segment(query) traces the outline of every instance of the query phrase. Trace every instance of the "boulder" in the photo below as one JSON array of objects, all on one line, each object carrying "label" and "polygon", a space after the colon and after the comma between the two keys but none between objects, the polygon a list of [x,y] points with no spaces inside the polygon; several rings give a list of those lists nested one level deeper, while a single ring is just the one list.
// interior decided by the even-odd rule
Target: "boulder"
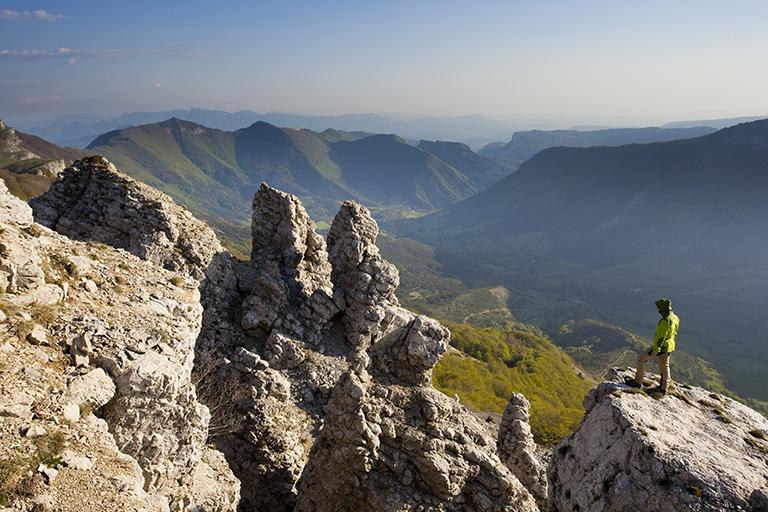
[{"label": "boulder", "polygon": [[78,406],[87,404],[93,410],[98,409],[106,404],[114,396],[116,389],[113,381],[102,368],[96,368],[83,375],[75,377],[68,386],[64,396],[66,400],[74,401]]},{"label": "boulder", "polygon": [[557,447],[549,467],[551,506],[556,511],[588,511],[615,512],[631,510],[650,510],[665,512],[741,510],[748,511],[765,511],[768,494],[766,466],[768,420],[750,408],[727,397],[696,387],[675,385],[673,390],[664,396],[629,387],[624,384],[624,378],[634,375],[631,371],[614,370],[609,379],[590,392],[585,401],[586,416],[577,431]]}]

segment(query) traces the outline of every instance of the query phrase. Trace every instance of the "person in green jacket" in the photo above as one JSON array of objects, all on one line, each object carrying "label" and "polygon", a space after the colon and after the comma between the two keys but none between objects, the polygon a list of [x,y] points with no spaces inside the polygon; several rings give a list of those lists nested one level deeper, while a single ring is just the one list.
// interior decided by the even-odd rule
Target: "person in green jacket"
[{"label": "person in green jacket", "polygon": [[669,361],[671,353],[675,350],[675,337],[679,329],[680,319],[672,310],[671,300],[664,298],[656,300],[655,304],[662,318],[657,325],[653,345],[649,350],[638,355],[635,379],[629,379],[626,383],[633,387],[642,387],[646,362],[655,359],[660,369],[661,381],[660,385],[652,390],[666,394],[670,379],[670,370]]}]

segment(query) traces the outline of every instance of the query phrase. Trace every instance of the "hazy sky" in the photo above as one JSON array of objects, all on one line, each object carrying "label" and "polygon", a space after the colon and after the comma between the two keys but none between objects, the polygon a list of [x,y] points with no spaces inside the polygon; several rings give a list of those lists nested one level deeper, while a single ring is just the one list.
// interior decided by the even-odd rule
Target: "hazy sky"
[{"label": "hazy sky", "polygon": [[328,0],[203,2],[191,0],[0,1],[0,117],[15,119],[45,118],[72,112],[120,113],[129,111],[197,107],[231,110],[284,111],[318,114],[361,112],[399,112],[450,115],[477,113],[496,118],[541,118],[599,122],[656,123],[680,119],[768,114],[768,1],[622,1],[450,1],[332,1]]}]

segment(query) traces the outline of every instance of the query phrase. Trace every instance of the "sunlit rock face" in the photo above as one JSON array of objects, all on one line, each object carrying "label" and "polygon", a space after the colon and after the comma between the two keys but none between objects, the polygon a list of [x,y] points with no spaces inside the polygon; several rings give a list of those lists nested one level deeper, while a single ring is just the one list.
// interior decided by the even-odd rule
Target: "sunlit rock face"
[{"label": "sunlit rock face", "polygon": [[700,388],[679,385],[664,397],[656,396],[623,385],[624,378],[633,372],[614,370],[609,381],[600,384],[585,399],[586,416],[578,431],[558,445],[549,468],[551,504],[554,510],[563,511],[587,510],[604,511],[644,510],[677,511],[768,510],[768,482],[766,478],[768,444],[763,437],[768,430],[768,422],[762,415],[731,399]]}]

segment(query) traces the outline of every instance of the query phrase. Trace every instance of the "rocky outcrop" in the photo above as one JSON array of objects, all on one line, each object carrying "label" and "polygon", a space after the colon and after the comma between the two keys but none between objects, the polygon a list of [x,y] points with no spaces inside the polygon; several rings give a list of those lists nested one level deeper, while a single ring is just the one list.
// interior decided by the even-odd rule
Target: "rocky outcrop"
[{"label": "rocky outcrop", "polygon": [[214,256],[222,250],[216,236],[205,223],[195,218],[186,210],[176,205],[167,195],[138,182],[119,172],[112,164],[102,157],[89,157],[78,161],[62,172],[60,179],[53,183],[46,193],[30,201],[37,222],[75,240],[98,241],[116,248],[124,249],[140,258],[159,264],[165,268],[201,279]]},{"label": "rocky outcrop", "polygon": [[213,412],[212,424],[224,426],[221,432],[212,431],[212,439],[222,449],[242,483],[242,510],[304,510],[387,509],[391,506],[478,510],[536,510],[531,496],[496,456],[494,442],[486,427],[456,402],[431,388],[431,371],[448,346],[449,332],[436,321],[400,308],[394,294],[398,281],[396,268],[381,258],[375,243],[378,228],[366,208],[351,202],[344,203],[330,230],[327,246],[297,198],[262,185],[253,198],[253,256],[247,265],[232,263],[237,290],[217,294],[213,301],[202,291],[207,317],[198,344],[199,392]]},{"label": "rocky outcrop", "polygon": [[22,141],[16,132],[14,128],[7,126],[0,118],[0,153],[4,153],[14,160],[19,161],[38,158],[38,156],[25,148]]},{"label": "rocky outcrop", "polygon": [[298,511],[387,510],[537,511],[534,500],[523,486],[495,456],[492,437],[482,424],[458,403],[429,386],[389,386],[376,382],[363,370],[346,373],[336,387],[325,411],[325,423],[299,483]]},{"label": "rocky outcrop", "polygon": [[530,404],[522,394],[514,393],[504,411],[498,430],[497,445],[500,458],[509,469],[521,482],[533,496],[541,510],[547,510],[547,478],[545,465],[542,464],[537,453],[537,449],[529,423],[529,414]]},{"label": "rocky outcrop", "polygon": [[315,232],[315,227],[298,198],[262,184],[253,199],[251,264],[256,270],[250,293],[243,303],[242,327],[250,334],[255,335],[262,333],[268,334],[273,330],[302,338],[310,342],[318,342],[323,337],[321,332],[330,318],[340,310],[334,301],[331,280],[331,267],[328,261],[325,240]]},{"label": "rocky outcrop", "polygon": [[[42,288],[53,287],[46,300],[56,306],[58,321],[45,332],[31,331],[28,338],[38,344],[63,347],[71,384],[61,395],[59,415],[75,425],[95,410],[107,427],[114,446],[141,467],[141,492],[177,510],[205,507],[226,511],[238,501],[238,485],[219,456],[204,444],[213,440],[239,478],[244,482],[242,508],[260,510],[342,510],[363,497],[371,507],[437,507],[447,510],[536,510],[532,497],[496,456],[490,431],[460,405],[431,388],[431,371],[448,346],[449,332],[436,321],[400,308],[394,294],[398,281],[396,269],[380,257],[374,241],[379,230],[365,207],[345,202],[329,235],[331,255],[297,198],[262,185],[254,199],[252,259],[244,265],[223,252],[210,230],[164,196],[124,176],[104,159],[94,157],[76,162],[33,206],[37,218],[61,233],[90,243],[71,241],[34,224],[27,209],[10,202],[0,214],[18,219],[1,267],[5,290],[35,303]],[[353,493],[341,491],[353,482],[357,485]],[[211,411],[197,401],[198,392]]]},{"label": "rocky outcrop", "polygon": [[343,292],[345,307],[343,318],[347,341],[353,347],[361,347],[366,350],[375,339],[379,337],[379,327],[385,319],[387,309],[399,305],[394,293],[399,283],[399,275],[396,267],[382,259],[375,243],[378,233],[378,226],[371,216],[367,208],[355,202],[345,201],[333,221],[328,236],[328,244],[333,271],[332,278],[334,285]]},{"label": "rocky outcrop", "polygon": [[[5,360],[0,366],[0,410],[12,413],[8,422],[3,419],[0,459],[20,470],[15,481],[2,480],[3,499],[23,507],[58,505],[57,510],[76,510],[77,504],[100,504],[98,510],[201,510],[234,511],[238,500],[239,484],[221,457],[206,445],[209,411],[197,401],[191,378],[195,342],[200,329],[202,313],[197,282],[103,244],[73,241],[32,222],[29,207],[9,194],[0,180],[0,279],[2,283],[0,341]],[[66,447],[72,452],[66,457],[59,454]]]},{"label": "rocky outcrop", "polygon": [[557,511],[601,511],[652,510],[662,512],[741,510],[749,511],[768,511],[768,481],[766,477],[768,420],[749,408],[727,397],[694,387],[679,385],[665,397],[625,386],[624,377],[632,375],[631,371],[614,371],[610,379],[591,391],[585,400],[586,415],[579,429],[557,447],[549,467],[551,505]]},{"label": "rocky outcrop", "polygon": [[38,176],[43,176],[47,178],[54,179],[58,178],[68,166],[66,161],[60,159],[47,161],[30,167],[24,167],[15,172],[19,174],[32,174]]},{"label": "rocky outcrop", "polygon": [[[379,256],[375,241],[379,229],[366,208],[351,202],[344,203],[328,234],[328,251],[296,198],[262,186],[254,198],[252,265],[256,272],[254,293],[243,305],[244,327],[252,327],[253,295],[263,298],[264,281],[281,284],[276,319],[261,323],[263,345],[257,343],[271,368],[280,369],[290,383],[288,401],[307,413],[309,429],[304,429],[313,449],[291,459],[302,464],[301,479],[293,484],[297,510],[405,509],[439,505],[445,509],[488,510],[535,510],[533,500],[522,486],[496,458],[491,437],[477,421],[458,404],[430,387],[431,370],[447,347],[450,332],[435,321],[400,308],[394,294],[398,281],[397,270]],[[283,320],[297,317],[301,330]],[[271,437],[286,435],[273,429]],[[332,302],[332,308],[317,307]]]}]

